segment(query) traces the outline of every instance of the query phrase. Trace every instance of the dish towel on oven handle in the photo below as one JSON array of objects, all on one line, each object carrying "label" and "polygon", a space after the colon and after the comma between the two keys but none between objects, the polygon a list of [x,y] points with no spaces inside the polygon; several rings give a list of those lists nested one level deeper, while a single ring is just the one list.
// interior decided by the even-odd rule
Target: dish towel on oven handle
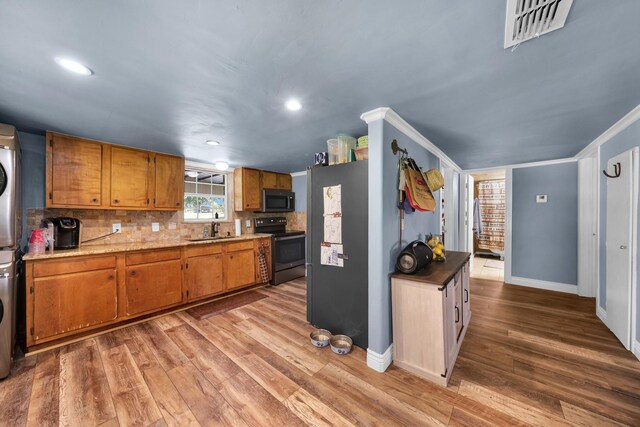
[{"label": "dish towel on oven handle", "polygon": [[258,254],[259,267],[260,279],[260,283],[265,283],[269,281],[269,277],[268,268],[266,260],[265,250],[264,243],[261,244]]}]

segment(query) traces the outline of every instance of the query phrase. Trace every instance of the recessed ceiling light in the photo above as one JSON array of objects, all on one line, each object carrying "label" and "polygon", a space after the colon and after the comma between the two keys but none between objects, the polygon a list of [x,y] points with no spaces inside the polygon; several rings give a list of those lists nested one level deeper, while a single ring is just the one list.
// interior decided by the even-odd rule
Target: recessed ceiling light
[{"label": "recessed ceiling light", "polygon": [[302,107],[301,103],[298,100],[294,99],[289,99],[285,104],[285,106],[288,110],[293,111],[297,111],[301,109]]},{"label": "recessed ceiling light", "polygon": [[215,164],[216,169],[223,171],[228,169],[229,167],[228,163],[223,161],[216,161]]},{"label": "recessed ceiling light", "polygon": [[216,140],[207,140],[205,143],[208,145],[213,146],[217,146],[221,144],[221,142]]},{"label": "recessed ceiling light", "polygon": [[187,171],[186,174],[188,177],[194,178],[198,177],[198,172],[196,171]]},{"label": "recessed ceiling light", "polygon": [[75,73],[87,76],[94,74],[92,70],[84,65],[76,61],[66,58],[56,57],[55,60],[57,64],[66,69]]}]

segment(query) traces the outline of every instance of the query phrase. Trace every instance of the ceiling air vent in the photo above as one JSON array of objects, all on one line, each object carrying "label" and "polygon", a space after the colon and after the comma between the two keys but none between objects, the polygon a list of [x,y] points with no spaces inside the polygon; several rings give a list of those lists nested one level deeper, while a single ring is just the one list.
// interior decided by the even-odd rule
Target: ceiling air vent
[{"label": "ceiling air vent", "polygon": [[573,0],[507,0],[506,26],[505,33],[505,49],[531,39],[563,27],[566,21]]}]

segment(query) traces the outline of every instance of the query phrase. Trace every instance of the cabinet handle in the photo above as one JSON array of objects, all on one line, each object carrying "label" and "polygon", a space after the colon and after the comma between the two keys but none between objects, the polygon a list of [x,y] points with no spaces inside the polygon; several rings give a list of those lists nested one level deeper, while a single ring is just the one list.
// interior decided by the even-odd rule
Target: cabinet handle
[{"label": "cabinet handle", "polygon": [[120,203],[119,202],[119,200],[118,199],[114,199],[113,203],[114,202],[116,204]]},{"label": "cabinet handle", "polygon": [[93,198],[91,201],[93,202],[91,203],[97,203],[98,201],[98,199],[97,198]]},{"label": "cabinet handle", "polygon": [[131,271],[130,275],[132,276],[136,276],[136,271]]},{"label": "cabinet handle", "polygon": [[180,202],[176,202],[176,206],[180,206],[182,204]]},{"label": "cabinet handle", "polygon": [[458,318],[460,317],[459,314],[459,309],[456,305],[454,308],[455,308],[455,314],[456,318],[455,323],[459,323],[460,319]]},{"label": "cabinet handle", "polygon": [[112,274],[108,276],[108,280],[113,280],[114,278],[114,277]]},{"label": "cabinet handle", "polygon": [[463,302],[468,303],[469,301],[469,291],[466,289],[464,289],[465,293],[465,301]]}]

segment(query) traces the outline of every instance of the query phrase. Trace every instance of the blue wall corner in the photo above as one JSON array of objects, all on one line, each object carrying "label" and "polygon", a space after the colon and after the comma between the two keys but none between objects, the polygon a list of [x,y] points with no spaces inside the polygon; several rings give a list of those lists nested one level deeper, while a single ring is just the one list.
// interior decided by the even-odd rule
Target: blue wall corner
[{"label": "blue wall corner", "polygon": [[295,211],[298,212],[307,212],[307,174],[300,175],[292,176],[292,191],[296,194],[295,203],[296,206]]}]

